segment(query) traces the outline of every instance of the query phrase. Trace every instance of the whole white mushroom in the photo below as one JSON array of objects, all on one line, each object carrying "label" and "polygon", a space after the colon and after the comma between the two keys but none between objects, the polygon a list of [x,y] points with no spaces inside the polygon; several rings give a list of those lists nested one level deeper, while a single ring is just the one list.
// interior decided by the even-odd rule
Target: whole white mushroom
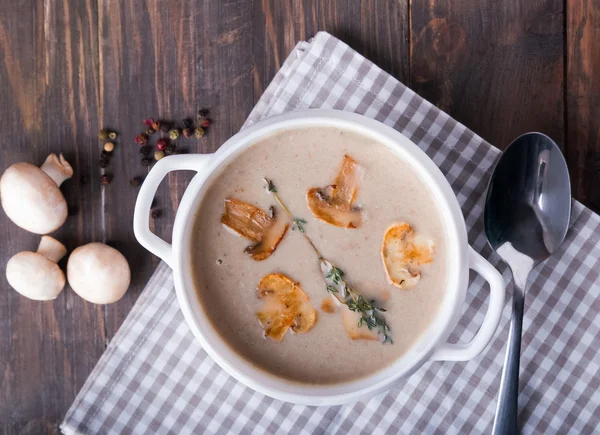
[{"label": "whole white mushroom", "polygon": [[64,245],[55,239],[49,236],[42,236],[37,252],[31,252],[27,251],[16,254],[8,261],[6,268],[6,276],[9,283],[13,288],[24,296],[36,300],[51,300],[56,298],[65,285],[65,276],[63,272],[56,263],[66,254],[67,251]]},{"label": "whole white mushroom", "polygon": [[67,267],[67,278],[72,289],[85,300],[97,304],[107,304],[115,302],[122,298],[130,285],[130,269],[127,261],[123,255],[115,249],[102,243],[90,243],[75,249],[69,257]]},{"label": "whole white mushroom", "polygon": [[35,234],[46,234],[58,229],[66,220],[68,213],[66,201],[59,187],[62,182],[73,175],[73,170],[62,154],[58,157],[53,152],[47,158],[43,165],[39,168],[32,164],[23,162],[14,164],[7,169],[0,180],[0,195],[2,206],[8,217],[18,226]]}]

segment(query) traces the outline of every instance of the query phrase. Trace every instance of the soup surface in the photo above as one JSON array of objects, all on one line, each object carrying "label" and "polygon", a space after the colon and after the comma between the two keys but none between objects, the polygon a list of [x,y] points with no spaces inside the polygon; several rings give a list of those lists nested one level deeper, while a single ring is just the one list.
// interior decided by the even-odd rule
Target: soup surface
[{"label": "soup surface", "polygon": [[[235,351],[257,366],[275,375],[303,383],[339,383],[368,375],[390,364],[416,343],[436,315],[444,295],[447,263],[445,248],[444,223],[431,194],[415,172],[384,146],[365,136],[329,127],[280,131],[254,145],[238,156],[219,174],[214,177],[195,217],[191,258],[197,290],[202,304],[214,326]],[[387,310],[384,315],[391,330],[393,344],[384,344],[379,340],[351,339],[342,323],[341,307],[334,313],[323,312],[322,303],[329,295],[314,250],[299,231],[289,229],[273,253],[263,261],[255,261],[244,251],[252,242],[229,232],[221,223],[225,198],[233,198],[267,210],[274,205],[277,214],[284,213],[264,187],[263,177],[273,180],[279,196],[294,215],[305,220],[304,229],[323,256],[344,271],[344,279],[358,292]],[[281,342],[266,337],[256,314],[264,304],[255,291],[261,278],[272,273],[282,273],[300,285],[317,311],[317,321],[308,332],[300,334],[288,330]],[[433,241],[435,248],[434,261],[421,267],[421,278],[417,286],[407,291],[389,284],[381,255],[381,247],[386,228],[398,221],[406,221],[418,233]],[[315,219],[307,204],[307,192],[310,188],[332,185],[345,155],[351,156],[361,168],[355,205],[361,208],[362,224],[356,229],[346,229]]]}]

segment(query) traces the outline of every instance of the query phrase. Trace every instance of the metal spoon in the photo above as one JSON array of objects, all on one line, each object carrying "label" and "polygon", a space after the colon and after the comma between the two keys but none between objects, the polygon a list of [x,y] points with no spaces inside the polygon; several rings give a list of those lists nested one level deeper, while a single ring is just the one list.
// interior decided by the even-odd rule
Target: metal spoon
[{"label": "metal spoon", "polygon": [[488,188],[484,216],[485,231],[490,245],[510,267],[514,278],[512,315],[507,348],[493,429],[493,435],[517,434],[519,366],[525,290],[528,276],[534,267],[547,259],[563,241],[569,226],[571,207],[571,192],[568,169],[564,157],[555,142],[547,136],[539,133],[528,133],[519,137],[509,145],[496,165]]}]

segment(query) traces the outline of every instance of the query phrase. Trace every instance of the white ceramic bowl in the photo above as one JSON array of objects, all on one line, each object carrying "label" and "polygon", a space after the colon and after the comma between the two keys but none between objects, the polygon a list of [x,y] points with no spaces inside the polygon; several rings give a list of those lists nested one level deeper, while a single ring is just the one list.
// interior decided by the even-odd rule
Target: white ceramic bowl
[{"label": "white ceramic bowl", "polygon": [[[347,403],[363,399],[384,391],[396,385],[428,361],[435,360],[462,361],[472,359],[482,352],[497,329],[504,303],[504,284],[500,274],[468,245],[465,223],[457,200],[448,182],[433,161],[411,141],[397,131],[374,120],[354,113],[326,110],[309,110],[275,116],[244,129],[226,142],[214,154],[196,155],[179,155],[163,158],[151,170],[139,192],[134,214],[134,232],[140,244],[166,262],[173,270],[176,293],[184,316],[191,330],[208,354],[227,372],[245,385],[274,398],[290,402],[309,405],[330,405]],[[190,254],[191,233],[195,214],[212,178],[238,154],[263,138],[279,130],[303,128],[312,126],[331,126],[363,134],[390,148],[402,160],[410,164],[428,186],[441,210],[446,223],[449,270],[444,300],[434,321],[414,346],[403,356],[387,367],[367,377],[341,384],[331,385],[313,385],[291,382],[268,373],[254,366],[235,352],[214,329],[202,308],[192,278]],[[183,196],[175,219],[171,246],[149,230],[149,210],[158,185],[169,172],[176,170],[192,170],[197,172]],[[474,269],[490,283],[490,297],[487,313],[476,336],[467,344],[448,344],[446,340],[457,322],[464,304],[468,283],[469,269]]]}]

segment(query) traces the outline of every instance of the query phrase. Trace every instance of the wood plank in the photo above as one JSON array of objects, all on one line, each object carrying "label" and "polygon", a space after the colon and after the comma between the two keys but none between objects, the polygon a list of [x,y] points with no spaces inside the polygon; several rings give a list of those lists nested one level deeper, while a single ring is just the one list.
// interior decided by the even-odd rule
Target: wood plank
[{"label": "wood plank", "polygon": [[[98,90],[97,10],[94,2],[72,4],[37,1],[32,4],[28,2],[3,2],[0,6],[0,115],[2,121],[2,152],[0,156],[0,167],[5,168],[19,160],[41,164],[49,152],[63,152],[75,168],[75,176],[64,184],[63,190],[69,204],[79,208],[79,214],[69,218],[64,226],[53,235],[66,244],[69,250],[97,236],[101,209],[93,199],[99,197],[99,183],[81,184],[78,179],[96,162],[92,157],[98,142],[89,132],[95,130]],[[30,301],[9,288],[8,283],[3,279],[0,291],[0,420],[0,433],[52,433],[105,348],[103,309],[87,303],[66,288],[55,301],[44,302]],[[0,236],[3,241],[3,248],[0,253],[0,275],[4,276],[6,261],[17,252],[36,249],[39,237],[20,229],[0,213]]]},{"label": "wood plank", "polygon": [[[117,303],[106,307],[107,337],[112,337],[137,299],[158,261],[136,242],[132,229],[132,218],[137,190],[129,185],[129,180],[135,176],[143,176],[148,170],[139,164],[139,146],[134,143],[135,136],[145,130],[142,120],[151,117],[179,122],[186,117],[193,118],[200,108],[209,106],[214,123],[203,140],[181,138],[176,142],[180,148],[193,152],[213,152],[240,128],[253,105],[252,68],[252,4],[242,0],[193,2],[189,1],[170,2],[148,1],[119,2],[115,0],[100,3],[100,104],[99,125],[108,126],[119,131],[118,147],[109,169],[114,176],[113,182],[106,188],[106,239],[126,255],[132,267],[132,285],[124,298]],[[156,195],[156,207],[162,211],[162,217],[152,220],[151,225],[156,234],[170,242],[175,213],[182,195],[193,173],[170,173]],[[152,143],[156,141],[156,134],[150,138]]]},{"label": "wood plank", "polygon": [[567,159],[570,169],[574,196],[596,211],[600,212],[600,155],[600,81],[598,77],[600,70],[600,1],[596,0],[567,1],[567,25],[566,32],[567,72],[565,76],[567,96]]},{"label": "wood plank", "polygon": [[564,145],[563,50],[563,0],[485,0],[475,3],[469,0],[433,0],[428,2],[411,2],[410,14],[411,30],[411,85],[414,90],[497,147],[503,148],[519,135],[529,131],[545,132],[560,144]]},{"label": "wood plank", "polygon": [[255,71],[255,101],[259,98],[298,41],[310,39],[318,31],[326,31],[340,39],[403,82],[408,81],[409,51],[408,0],[389,2],[377,0],[295,0],[291,1],[263,0],[254,4],[254,42],[253,47]]}]

